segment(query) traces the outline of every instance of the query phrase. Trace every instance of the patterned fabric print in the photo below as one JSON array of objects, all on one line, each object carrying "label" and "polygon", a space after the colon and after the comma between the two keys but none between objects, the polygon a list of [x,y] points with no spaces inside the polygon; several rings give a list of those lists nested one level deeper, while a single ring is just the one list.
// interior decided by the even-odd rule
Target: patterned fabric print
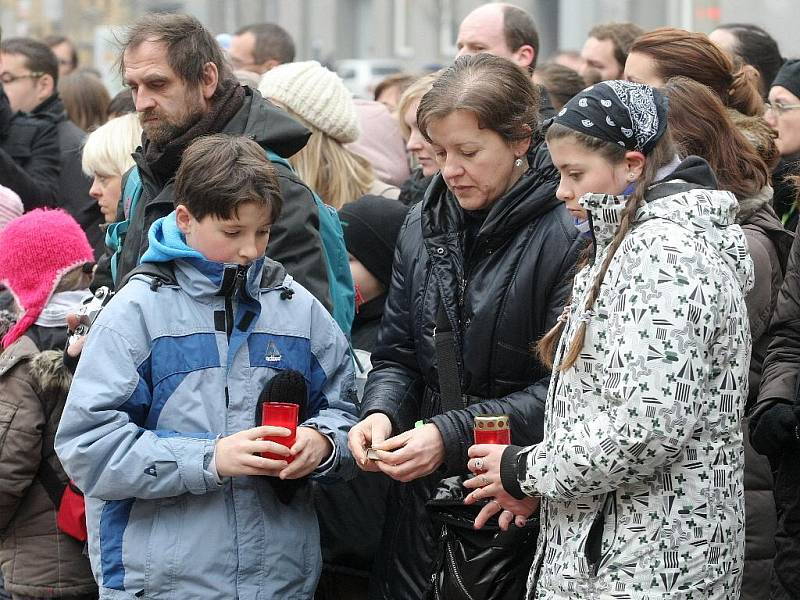
[{"label": "patterned fabric print", "polygon": [[659,140],[667,125],[667,100],[661,92],[645,85],[624,81],[607,81],[589,87],[567,102],[555,118],[555,122],[580,132],[608,142],[616,143],[630,150],[638,150],[647,154]]},{"label": "patterned fabric print", "polygon": [[[604,84],[611,88],[628,111],[637,142],[637,148],[642,149],[647,148],[648,144],[658,133],[661,126],[655,103],[653,88],[628,82],[618,81],[608,81]],[[630,136],[623,128],[623,133],[626,137]]]},{"label": "patterned fabric print", "polygon": [[637,212],[637,221],[610,264],[598,301],[587,316],[582,308],[624,204],[620,198],[596,195],[584,197],[581,202],[591,210],[599,250],[595,264],[579,273],[575,281],[573,310],[555,360],[558,365],[581,319],[588,324],[583,351],[573,368],[554,376],[548,395],[544,443],[524,450],[528,473],[521,483],[525,493],[542,495],[542,534],[528,588],[541,561],[536,599],[733,600],[739,597],[744,545],[743,452],[740,423],[747,393],[750,338],[744,294],[752,285],[752,266],[740,227],[732,224],[737,201],[727,192],[696,190],[653,200]]}]

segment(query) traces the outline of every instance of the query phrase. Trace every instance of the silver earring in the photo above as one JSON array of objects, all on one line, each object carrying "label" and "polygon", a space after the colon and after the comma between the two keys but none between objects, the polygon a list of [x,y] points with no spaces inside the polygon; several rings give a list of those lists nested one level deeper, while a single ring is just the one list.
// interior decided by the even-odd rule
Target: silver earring
[{"label": "silver earring", "polygon": [[515,167],[521,167],[523,163],[522,159],[518,157],[514,162]]},{"label": "silver earring", "polygon": [[628,176],[627,176],[630,181],[633,181],[635,178],[635,174],[633,173],[629,173]]}]

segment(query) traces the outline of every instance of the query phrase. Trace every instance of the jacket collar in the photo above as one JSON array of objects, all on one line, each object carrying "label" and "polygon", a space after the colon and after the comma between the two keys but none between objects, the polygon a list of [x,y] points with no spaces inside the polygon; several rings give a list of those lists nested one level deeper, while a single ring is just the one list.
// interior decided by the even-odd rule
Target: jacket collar
[{"label": "jacket collar", "polygon": [[[646,203],[648,204],[659,199],[695,189],[716,189],[717,185],[716,178],[706,161],[696,156],[690,156],[678,164],[676,168],[665,174],[663,178],[650,187],[646,195]],[[618,230],[622,215],[629,197],[624,195],[593,194],[589,193],[579,199],[579,203],[589,212],[595,244],[595,250],[599,253],[610,243]],[[635,217],[636,222],[640,221],[644,207],[640,207]]]}]

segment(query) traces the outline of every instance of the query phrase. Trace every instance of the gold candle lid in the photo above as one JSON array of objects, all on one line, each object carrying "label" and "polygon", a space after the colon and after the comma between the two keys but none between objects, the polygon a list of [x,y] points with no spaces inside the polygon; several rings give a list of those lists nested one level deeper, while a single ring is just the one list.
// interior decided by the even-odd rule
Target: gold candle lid
[{"label": "gold candle lid", "polygon": [[474,419],[475,428],[481,430],[509,430],[509,415],[493,415],[489,416],[483,415],[485,416],[476,416]]}]

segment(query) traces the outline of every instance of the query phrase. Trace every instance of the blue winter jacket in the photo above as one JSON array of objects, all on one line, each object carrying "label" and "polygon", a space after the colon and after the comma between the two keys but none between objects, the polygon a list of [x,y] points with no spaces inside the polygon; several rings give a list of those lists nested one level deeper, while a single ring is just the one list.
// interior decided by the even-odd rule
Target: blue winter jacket
[{"label": "blue winter jacket", "polygon": [[346,432],[355,421],[353,368],[344,335],[322,305],[275,262],[262,258],[246,267],[209,262],[185,244],[176,228],[174,213],[156,222],[150,232],[150,250],[143,261],[172,263],[177,285],[136,274],[99,315],[87,339],[56,437],[55,447],[67,473],[85,493],[91,563],[103,598],[307,599],[313,596],[321,566],[318,525],[307,487],[303,486],[288,505],[280,502],[266,476],[225,477],[220,484],[209,468],[216,438],[255,426],[257,398],[267,382],[279,371],[292,368],[304,373],[308,388],[305,426],[314,427],[334,440],[334,455],[310,476],[321,480],[353,477],[356,467],[347,447]]}]

